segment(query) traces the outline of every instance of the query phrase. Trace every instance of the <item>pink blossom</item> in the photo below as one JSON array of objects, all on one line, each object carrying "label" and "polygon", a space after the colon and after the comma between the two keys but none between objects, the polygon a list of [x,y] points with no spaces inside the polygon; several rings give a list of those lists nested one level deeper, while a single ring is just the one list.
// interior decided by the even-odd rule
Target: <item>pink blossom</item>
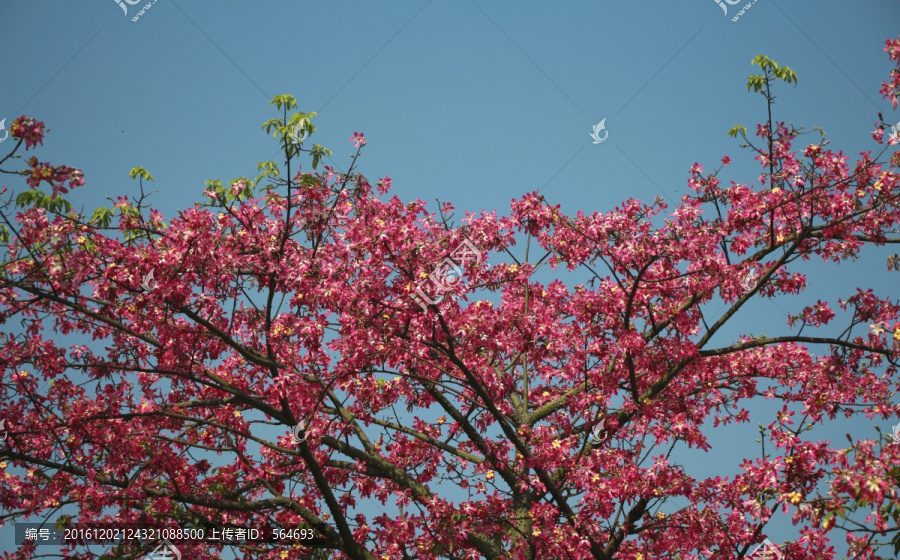
[{"label": "pink blossom", "polygon": [[363,133],[358,132],[354,132],[354,136],[348,140],[355,143],[355,147],[359,148],[362,145],[366,145],[366,141]]},{"label": "pink blossom", "polygon": [[388,176],[384,176],[386,177],[381,178],[377,184],[379,194],[385,194],[390,191],[392,184],[392,179]]},{"label": "pink blossom", "polygon": [[38,143],[42,144],[45,131],[45,126],[43,122],[35,120],[33,117],[23,115],[13,121],[10,127],[10,134],[16,138],[24,139],[26,143],[26,150],[36,146]]}]

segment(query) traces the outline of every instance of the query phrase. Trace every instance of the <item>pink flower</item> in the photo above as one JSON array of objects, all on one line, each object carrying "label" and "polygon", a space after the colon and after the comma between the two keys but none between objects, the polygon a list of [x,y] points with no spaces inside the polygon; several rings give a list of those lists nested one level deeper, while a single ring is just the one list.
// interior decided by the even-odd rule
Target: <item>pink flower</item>
[{"label": "pink flower", "polygon": [[366,141],[364,137],[364,133],[354,132],[354,136],[348,140],[355,143],[355,147],[359,148],[362,145],[366,145]]},{"label": "pink flower", "polygon": [[242,180],[234,182],[231,187],[232,194],[236,197],[240,195],[240,194],[246,187],[245,183]]},{"label": "pink flower", "polygon": [[31,117],[22,115],[13,122],[10,127],[10,134],[15,138],[25,139],[26,145],[26,150],[31,148],[42,142],[45,131],[45,125],[42,121],[38,121]]},{"label": "pink flower", "polygon": [[730,157],[726,155],[727,156],[722,157],[721,162],[722,160],[723,165],[727,165],[731,163],[731,161]]},{"label": "pink flower", "polygon": [[67,180],[69,188],[76,188],[84,185],[83,172],[68,165],[61,165],[54,167],[48,162],[39,162],[36,157],[30,157],[27,163],[32,168],[26,179],[26,183],[32,188],[37,188],[41,182],[45,181],[51,185],[53,190],[53,199],[59,193],[68,194],[68,189],[63,185]]},{"label": "pink flower", "polygon": [[391,189],[392,181],[389,176],[385,176],[377,183],[379,193],[385,194]]}]

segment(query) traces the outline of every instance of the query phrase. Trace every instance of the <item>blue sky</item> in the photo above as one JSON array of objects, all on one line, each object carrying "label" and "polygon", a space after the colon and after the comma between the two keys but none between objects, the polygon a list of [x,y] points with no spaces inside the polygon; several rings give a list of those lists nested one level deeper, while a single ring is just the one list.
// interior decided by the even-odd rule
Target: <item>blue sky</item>
[{"label": "blue sky", "polygon": [[[609,210],[630,196],[649,201],[660,194],[672,205],[685,193],[689,167],[697,160],[713,171],[726,153],[735,161],[719,178],[755,184],[760,167],[725,131],[739,123],[751,130],[764,119],[765,101],[745,88],[752,57],[762,53],[798,72],[799,86],[779,85],[774,117],[807,127],[822,126],[836,148],[852,156],[876,148],[870,137],[878,110],[892,123],[900,117],[876,92],[892,67],[882,49],[886,37],[896,37],[900,4],[890,0],[822,3],[805,0],[759,0],[735,23],[736,5],[725,16],[714,0],[675,3],[578,1],[561,3],[424,0],[383,4],[352,2],[210,2],[159,0],[134,23],[139,6],[128,7],[127,17],[114,0],[89,3],[5,2],[0,5],[3,86],[0,90],[0,119],[27,114],[44,121],[51,130],[37,153],[41,160],[83,168],[87,184],[69,198],[89,211],[116,196],[139,193],[127,171],[142,165],[156,178],[150,203],[169,216],[201,199],[205,180],[255,175],[256,163],[277,157],[278,145],[260,128],[263,122],[278,115],[268,101],[277,93],[297,96],[300,111],[317,111],[315,142],[334,150],[332,165],[346,169],[353,146],[346,140],[359,130],[369,139],[358,169],[372,180],[389,174],[399,198],[452,201],[460,218],[464,211],[496,210],[505,215],[511,200],[536,189],[568,213]],[[797,300],[758,303],[741,321],[747,329],[784,328],[783,313],[810,299],[848,296],[856,286],[894,294],[880,253],[834,270]],[[733,468],[745,451],[739,443],[725,443],[724,460]],[[601,144],[591,144],[591,128],[605,117],[609,137]],[[21,192],[25,182],[3,177],[3,184]],[[857,425],[856,437],[876,437],[871,428]],[[811,262],[810,273],[826,269]],[[746,437],[756,438],[754,423]]]}]

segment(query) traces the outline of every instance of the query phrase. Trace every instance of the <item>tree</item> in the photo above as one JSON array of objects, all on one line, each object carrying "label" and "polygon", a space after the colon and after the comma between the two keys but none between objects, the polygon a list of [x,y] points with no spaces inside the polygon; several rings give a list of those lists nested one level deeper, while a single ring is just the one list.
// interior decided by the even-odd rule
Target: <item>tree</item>
[{"label": "tree", "polygon": [[[862,289],[837,302],[850,319],[840,336],[823,334],[836,315],[827,301],[799,309],[769,336],[746,336],[725,347],[711,342],[749,301],[803,292],[812,281],[797,270],[804,260],[847,261],[867,246],[899,242],[900,192],[896,134],[886,141],[882,121],[873,134],[881,153],[864,152],[851,169],[822,136],[797,154],[791,145],[804,131],[772,120],[773,86],[798,76],[762,55],[752,61],[763,70],[747,84],[766,98],[770,116],[751,138],[743,127],[732,128],[763,166],[759,188],[735,183],[723,188],[717,175],[694,163],[687,194],[669,214],[666,203],[629,200],[610,212],[567,216],[535,192],[516,200],[507,218],[484,212],[453,228],[450,203],[431,215],[422,201],[388,200],[389,176],[372,185],[355,167],[366,138],[355,132],[356,155],[346,173],[319,164],[331,153],[321,146],[303,147],[316,128],[289,95],[272,99],[281,116],[263,125],[284,148],[285,163],[261,162],[257,177],[208,182],[203,201],[169,219],[140,199],[124,197],[88,216],[73,209],[65,190],[84,184],[79,170],[28,160],[28,186],[2,207],[6,253],[0,278],[0,320],[6,329],[0,361],[6,430],[0,498],[4,520],[75,508],[57,523],[152,523],[169,527],[302,529],[275,542],[179,542],[195,558],[208,558],[229,547],[249,558],[410,558],[621,559],[746,557],[764,540],[773,508],[792,512],[801,536],[778,547],[786,558],[831,558],[836,526],[855,531],[849,519],[860,507],[878,506],[862,528],[887,535],[890,513],[900,511],[896,482],[900,445],[852,440],[850,450],[804,436],[840,415],[892,418],[900,409],[892,400],[898,377],[898,304]],[[782,409],[761,430],[762,452],[731,477],[694,478],[670,455],[676,446],[700,460],[712,450],[706,430],[749,420],[752,403],[761,396],[781,401]],[[44,138],[44,123],[21,116],[10,130],[18,141],[0,165],[9,165]],[[537,282],[535,271],[562,267],[587,275],[585,283]],[[848,537],[856,558],[877,558],[878,541],[857,530]],[[129,541],[108,551],[108,558],[136,558],[156,543]],[[900,72],[881,91],[896,106]],[[293,172],[292,167],[303,154],[312,156],[312,172]],[[715,300],[727,306],[715,321],[701,307]],[[131,174],[142,186],[153,177],[138,167]],[[900,39],[884,48],[900,64]],[[33,557],[34,545],[23,545],[12,557]]]}]

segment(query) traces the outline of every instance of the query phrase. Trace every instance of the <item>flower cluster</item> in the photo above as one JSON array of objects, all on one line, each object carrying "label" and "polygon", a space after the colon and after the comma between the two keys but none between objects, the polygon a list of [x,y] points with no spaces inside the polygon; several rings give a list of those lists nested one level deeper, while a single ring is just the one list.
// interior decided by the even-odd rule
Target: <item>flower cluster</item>
[{"label": "flower cluster", "polygon": [[13,121],[10,127],[10,134],[15,138],[24,139],[26,144],[26,150],[36,146],[38,143],[42,144],[43,139],[45,132],[45,123],[28,116],[23,115]]},{"label": "flower cluster", "polygon": [[27,161],[32,170],[23,172],[28,175],[26,182],[30,187],[35,188],[39,186],[41,182],[45,181],[50,184],[53,190],[53,197],[60,193],[68,193],[68,189],[64,184],[68,181],[68,188],[76,188],[84,185],[83,172],[68,165],[63,165],[53,166],[47,162],[39,162],[37,158],[33,156]]},{"label": "flower cluster", "polygon": [[[890,82],[882,82],[882,88],[880,92],[884,97],[890,101],[895,110],[898,106],[898,90],[900,90],[900,69],[894,69],[891,71]],[[896,61],[900,61],[900,38],[892,40],[888,38],[885,42],[885,47],[881,50],[888,53],[890,59]]]}]

